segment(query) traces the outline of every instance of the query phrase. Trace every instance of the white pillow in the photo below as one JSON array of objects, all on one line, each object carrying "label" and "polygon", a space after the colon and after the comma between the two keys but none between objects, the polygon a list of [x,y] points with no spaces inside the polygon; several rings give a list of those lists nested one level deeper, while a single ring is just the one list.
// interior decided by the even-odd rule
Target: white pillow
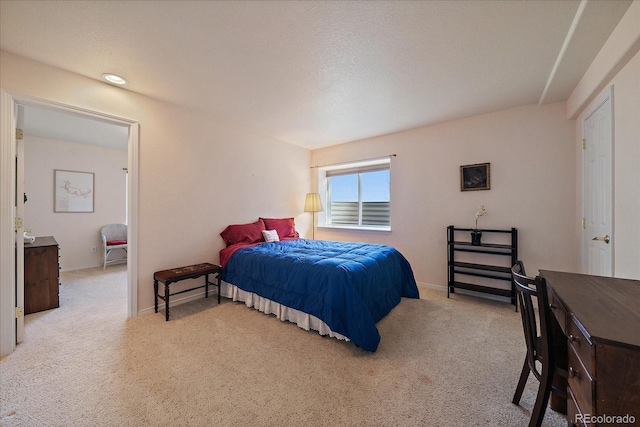
[{"label": "white pillow", "polygon": [[262,230],[262,233],[266,242],[273,242],[280,241],[278,234],[276,230]]}]

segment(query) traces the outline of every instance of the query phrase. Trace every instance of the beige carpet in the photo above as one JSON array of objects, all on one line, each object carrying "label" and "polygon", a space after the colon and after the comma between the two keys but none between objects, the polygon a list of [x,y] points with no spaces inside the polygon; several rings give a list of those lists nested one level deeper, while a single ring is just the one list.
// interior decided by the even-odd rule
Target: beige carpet
[{"label": "beige carpet", "polygon": [[[0,425],[5,426],[478,426],[527,426],[538,382],[530,378],[520,407],[510,404],[525,352],[519,316],[510,305],[459,294],[447,300],[445,292],[421,289],[421,300],[406,299],[377,325],[382,337],[377,353],[363,352],[351,343],[325,338],[228,300],[217,306],[215,296],[172,308],[172,320],[165,323],[163,314],[150,314],[126,320],[126,266],[110,266],[104,274],[100,268],[62,274],[61,308],[26,316],[26,341],[11,355],[0,361]],[[545,426],[567,425],[561,416],[548,409]]]}]

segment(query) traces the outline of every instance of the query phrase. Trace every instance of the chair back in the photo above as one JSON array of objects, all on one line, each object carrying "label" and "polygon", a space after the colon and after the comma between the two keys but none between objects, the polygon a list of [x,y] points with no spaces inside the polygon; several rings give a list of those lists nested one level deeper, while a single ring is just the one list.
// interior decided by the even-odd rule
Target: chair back
[{"label": "chair back", "polygon": [[103,241],[127,240],[127,224],[109,224],[102,227],[100,233],[103,238]]},{"label": "chair back", "polygon": [[[555,365],[551,311],[548,300],[547,287],[545,279],[539,276],[533,278],[526,275],[523,262],[519,259],[511,270],[521,314],[524,334],[527,348],[527,361],[531,370],[539,381],[543,373],[548,369],[554,369]],[[538,319],[536,319],[536,311],[534,307],[533,297],[537,298],[538,314]],[[542,372],[536,366],[536,360],[542,364]],[[537,323],[540,329],[538,334]]]}]

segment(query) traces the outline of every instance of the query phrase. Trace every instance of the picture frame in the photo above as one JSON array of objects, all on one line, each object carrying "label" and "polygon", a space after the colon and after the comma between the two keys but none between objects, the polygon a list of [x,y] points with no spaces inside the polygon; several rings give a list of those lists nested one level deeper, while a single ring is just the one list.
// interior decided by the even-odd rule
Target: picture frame
[{"label": "picture frame", "polygon": [[54,172],[54,213],[94,213],[94,173],[88,172],[61,170],[56,169]]},{"label": "picture frame", "polygon": [[490,163],[480,163],[478,164],[464,165],[460,167],[460,183],[461,191],[490,190]]}]

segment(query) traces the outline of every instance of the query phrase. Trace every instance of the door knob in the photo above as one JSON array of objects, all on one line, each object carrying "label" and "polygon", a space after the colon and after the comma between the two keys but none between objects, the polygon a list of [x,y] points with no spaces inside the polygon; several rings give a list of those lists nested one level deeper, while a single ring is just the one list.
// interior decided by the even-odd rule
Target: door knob
[{"label": "door knob", "polygon": [[595,237],[591,240],[597,241],[600,240],[604,240],[605,242],[605,243],[609,244],[611,239],[609,235],[605,235],[604,237]]}]

